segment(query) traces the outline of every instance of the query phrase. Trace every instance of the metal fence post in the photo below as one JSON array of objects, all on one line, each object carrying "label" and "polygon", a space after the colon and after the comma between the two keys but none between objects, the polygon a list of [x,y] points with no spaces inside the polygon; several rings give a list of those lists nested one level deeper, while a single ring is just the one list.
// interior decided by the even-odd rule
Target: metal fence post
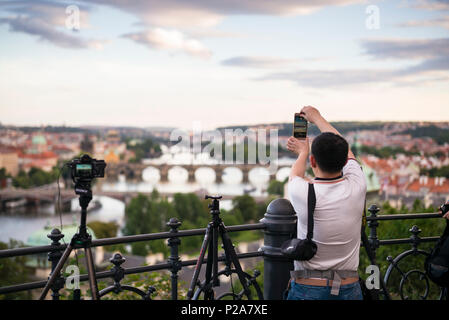
[{"label": "metal fence post", "polygon": [[378,206],[374,204],[369,207],[368,211],[370,212],[370,218],[373,218],[373,220],[368,221],[368,226],[370,230],[369,236],[368,238],[369,244],[373,253],[374,264],[376,264],[376,251],[378,247],[379,249],[379,242],[377,234],[377,227],[379,226],[379,222],[374,219],[377,217],[377,213],[381,210],[377,207]]},{"label": "metal fence post", "polygon": [[[168,261],[171,265],[171,292],[172,300],[178,300],[178,277],[177,272],[182,268],[179,257],[178,248],[181,242],[181,240],[177,237],[173,237],[168,239],[168,245],[170,248],[170,256]],[[181,223],[177,218],[171,218],[167,224],[170,228],[170,233],[177,233]]]},{"label": "metal fence post", "polygon": [[[64,286],[64,279],[59,273],[58,277],[51,288],[52,292],[51,296],[53,300],[59,300],[60,295],[59,292]],[[62,255],[62,250],[51,250],[48,254],[48,259],[51,263],[51,274],[52,274],[60,259]],[[60,245],[59,239],[60,241],[64,236],[59,229],[56,228],[51,231],[52,232],[46,236],[52,240],[51,246],[55,247],[57,249]]]},{"label": "metal fence post", "polygon": [[296,226],[297,218],[294,209],[289,200],[285,199],[275,199],[268,206],[264,218],[259,221],[267,226],[264,231],[264,244],[262,248],[264,255],[264,299],[269,300],[279,300],[283,299],[283,293],[286,289],[290,278],[290,271],[294,269],[293,261],[284,257],[280,252],[280,248],[283,242],[293,237],[296,233]]},{"label": "metal fence post", "polygon": [[417,226],[415,225],[414,224],[410,230],[409,228],[409,232],[413,233],[412,234],[410,238],[412,242],[412,245],[413,251],[417,251],[418,249],[418,247],[421,241],[421,238],[419,237],[419,233],[421,233],[421,229]]},{"label": "metal fence post", "polygon": [[124,277],[125,275],[125,271],[121,265],[127,260],[119,253],[115,253],[112,258],[108,260],[115,266],[110,270],[114,273],[113,277],[114,281],[114,293],[119,294],[121,291],[121,281]]}]

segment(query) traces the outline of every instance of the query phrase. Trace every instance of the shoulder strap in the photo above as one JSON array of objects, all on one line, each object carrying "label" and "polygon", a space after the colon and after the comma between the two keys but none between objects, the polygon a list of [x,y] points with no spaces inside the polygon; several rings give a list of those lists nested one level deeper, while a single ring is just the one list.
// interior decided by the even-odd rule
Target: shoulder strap
[{"label": "shoulder strap", "polygon": [[309,183],[308,194],[308,222],[307,235],[307,239],[310,240],[313,238],[314,220],[313,216],[316,204],[316,197],[313,183]]}]

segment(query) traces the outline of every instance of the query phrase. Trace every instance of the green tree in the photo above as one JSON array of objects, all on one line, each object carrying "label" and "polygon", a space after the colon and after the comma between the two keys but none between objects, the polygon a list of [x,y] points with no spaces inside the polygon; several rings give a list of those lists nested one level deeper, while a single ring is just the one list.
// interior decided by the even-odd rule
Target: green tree
[{"label": "green tree", "polygon": [[244,220],[241,212],[239,209],[235,209],[237,210],[227,211],[221,210],[221,216],[223,221],[226,226],[243,224],[244,222]]},{"label": "green tree", "polygon": [[173,198],[173,202],[172,203],[175,209],[176,215],[182,222],[186,221],[190,221],[197,225],[204,222],[209,220],[209,216],[206,203],[201,201],[198,196],[192,193],[185,193],[187,194],[180,193],[176,193]]},{"label": "green tree", "polygon": [[0,180],[2,180],[7,178],[10,176],[7,173],[5,168],[0,168]]},{"label": "green tree", "polygon": [[[141,194],[131,200],[125,209],[125,214],[126,222],[122,232],[126,235],[144,234],[151,233],[160,232],[167,229],[166,223],[171,217],[176,217],[180,218],[180,214],[176,210],[174,205],[165,199],[160,199],[158,191],[154,191],[149,197]],[[167,255],[168,249],[164,240],[157,240],[146,243],[138,242],[131,245],[133,254],[144,255],[151,253],[161,252]],[[195,200],[190,194],[183,197],[178,197],[178,201],[183,202],[190,203],[187,207],[191,209],[196,207]],[[194,195],[199,203],[199,207],[201,207],[199,199]],[[193,205],[189,202],[195,203]]]},{"label": "green tree", "polygon": [[117,236],[118,224],[115,222],[110,222],[92,221],[87,224],[94,232],[96,237],[99,238],[112,238]]},{"label": "green tree", "polygon": [[142,242],[136,242],[131,244],[131,253],[134,255],[144,256],[148,255],[149,251],[148,243]]},{"label": "green tree", "polygon": [[[117,236],[118,226],[117,222],[109,222],[93,221],[88,223],[88,227],[92,229],[95,234],[96,238],[112,238]],[[128,253],[124,244],[117,244],[115,245],[111,245],[103,247],[106,251],[113,252],[118,251],[122,253]]]},{"label": "green tree", "polygon": [[[188,236],[190,237],[185,237],[181,238],[180,251],[181,252],[193,252],[198,250],[201,246],[203,238],[203,236]],[[191,222],[187,220],[183,221],[182,220],[182,224],[179,230],[183,230],[194,229],[198,227]]]},{"label": "green tree", "polygon": [[149,198],[145,195],[139,194],[138,196],[132,199],[130,203],[126,206],[125,211],[126,222],[123,231],[124,235],[131,235],[149,233],[151,232],[151,223],[154,217],[151,217],[149,214],[152,208],[152,204]]},{"label": "green tree", "polygon": [[55,166],[51,172],[47,172],[39,168],[32,167],[27,174],[25,171],[21,170],[17,176],[13,180],[13,186],[20,188],[27,188],[36,187],[55,182],[58,176],[58,170]]},{"label": "green tree", "polygon": [[284,192],[284,188],[285,182],[283,182],[276,180],[271,180],[267,189],[268,194],[272,195],[276,195],[283,196]]},{"label": "green tree", "polygon": [[127,148],[127,149],[133,151],[134,153],[134,158],[130,159],[130,162],[139,162],[144,158],[151,158],[156,156],[160,154],[161,150],[160,145],[154,141],[150,138],[147,138],[142,141],[136,143],[132,143],[130,138],[126,140]]},{"label": "green tree", "polygon": [[[19,256],[17,257],[0,259],[0,287],[17,284],[29,282],[31,277],[31,270],[26,266],[27,256]],[[8,294],[4,295],[0,295],[0,300],[23,299],[31,299],[31,293],[28,291],[23,291],[21,292]],[[21,247],[24,245],[22,243],[11,239],[8,244],[0,242],[0,250],[11,249]]]},{"label": "green tree", "polygon": [[439,168],[423,169],[421,169],[420,172],[421,175],[427,175],[431,177],[444,177],[449,178],[449,166],[443,166]]},{"label": "green tree", "polygon": [[244,223],[247,223],[252,222],[257,218],[258,214],[257,215],[258,211],[257,205],[253,197],[252,197],[248,195],[241,195],[243,196],[238,196],[236,197],[232,200],[233,208],[232,212],[239,211],[243,218]]}]

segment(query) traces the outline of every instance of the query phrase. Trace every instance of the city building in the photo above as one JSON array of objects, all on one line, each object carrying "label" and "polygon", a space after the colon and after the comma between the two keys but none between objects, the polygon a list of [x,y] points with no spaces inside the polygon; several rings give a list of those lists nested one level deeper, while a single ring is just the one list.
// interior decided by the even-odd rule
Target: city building
[{"label": "city building", "polygon": [[6,173],[12,176],[16,176],[18,174],[19,170],[19,159],[17,150],[15,148],[3,146],[0,146],[0,168],[4,168],[6,169]]}]

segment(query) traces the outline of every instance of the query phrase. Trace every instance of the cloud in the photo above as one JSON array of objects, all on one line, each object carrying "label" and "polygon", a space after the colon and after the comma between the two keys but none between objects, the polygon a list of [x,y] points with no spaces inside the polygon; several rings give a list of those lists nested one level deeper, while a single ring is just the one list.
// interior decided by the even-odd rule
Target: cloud
[{"label": "cloud", "polygon": [[[62,48],[94,48],[99,49],[107,42],[103,40],[86,39],[81,37],[80,33],[76,33],[71,30],[66,29],[66,20],[68,16],[66,13],[66,9],[69,4],[59,3],[52,1],[41,0],[29,1],[5,1],[0,3],[0,8],[4,12],[10,13],[9,15],[0,17],[0,24],[8,25],[11,32],[18,32],[36,36],[43,41],[47,41]],[[88,7],[80,4],[79,11],[80,25],[81,29],[89,27],[88,16]]]},{"label": "cloud", "polygon": [[407,75],[426,72],[435,71],[445,71],[449,70],[449,58],[447,57],[439,57],[437,58],[429,59],[422,62],[418,64],[404,69],[398,72],[401,74]]},{"label": "cloud", "polygon": [[125,34],[123,37],[130,39],[154,49],[165,50],[173,52],[182,52],[194,56],[205,58],[209,58],[213,53],[197,40],[189,38],[178,30],[170,30],[159,28],[154,28],[143,32]]},{"label": "cloud", "polygon": [[[65,26],[65,22],[67,17],[66,9],[69,5],[73,5],[73,3],[67,3],[44,0],[22,0],[18,1],[5,1],[0,3],[0,9],[6,12],[12,13],[16,16],[23,16],[30,17],[42,20],[54,26]],[[89,6],[82,4],[77,4],[80,13],[79,17],[82,28],[86,28],[89,27],[89,21],[88,16]]]},{"label": "cloud", "polygon": [[419,60],[419,63],[396,71],[398,75],[409,75],[426,72],[442,70],[449,70],[449,38],[437,38],[435,39],[419,39],[397,40],[378,40],[362,41],[362,45],[365,50],[365,54],[377,59],[400,59]]},{"label": "cloud", "polygon": [[197,39],[214,38],[243,38],[248,37],[248,35],[240,32],[231,32],[214,29],[208,28],[189,28],[188,27],[187,32],[189,36]]},{"label": "cloud", "polygon": [[444,17],[433,18],[435,19],[421,20],[416,20],[408,21],[397,25],[400,27],[441,27],[447,29],[449,29],[449,16],[442,16]]},{"label": "cloud", "polygon": [[256,14],[263,15],[295,15],[308,14],[327,6],[339,6],[365,2],[361,0],[279,0],[275,1],[269,0],[194,0],[190,1],[182,0],[117,0],[113,1],[105,0],[93,0],[89,2],[117,7],[122,10],[132,13],[140,17],[143,21],[149,25],[167,27],[208,26],[216,25],[221,22],[224,17],[230,15],[239,15],[243,14],[250,15]]},{"label": "cloud", "polygon": [[403,59],[419,61],[418,63],[410,66],[394,69],[352,69],[330,70],[298,70],[287,72],[276,72],[254,79],[259,81],[272,80],[281,80],[290,81],[305,87],[313,87],[317,88],[330,87],[339,87],[349,85],[372,83],[394,83],[398,85],[417,85],[423,81],[429,81],[429,77],[433,80],[447,81],[449,77],[449,38],[441,38],[443,39],[387,40],[366,40],[361,42],[365,54],[376,59],[395,59],[399,60]]},{"label": "cloud", "polygon": [[376,59],[419,59],[437,57],[446,55],[449,56],[449,38],[439,38],[435,39],[410,39],[404,40],[400,39],[372,40],[365,40],[361,41],[361,44],[364,49],[364,53]]},{"label": "cloud", "polygon": [[[211,53],[197,40],[206,37],[234,37],[231,33],[220,32],[209,28],[220,23],[228,15],[273,15],[284,16],[308,14],[327,6],[340,6],[363,2],[363,0],[279,0],[275,1],[267,0],[163,0],[79,0],[75,2],[50,0],[13,0],[0,2],[0,13],[9,12],[10,16],[0,16],[3,24],[9,25],[11,31],[26,33],[65,48],[77,48],[96,47],[101,45],[102,41],[82,39],[80,34],[76,35],[70,33],[63,29],[66,17],[65,8],[69,5],[77,5],[80,9],[81,23],[84,27],[88,26],[88,13],[94,5],[110,6],[135,15],[148,30],[143,32],[126,34],[127,37],[155,49],[169,49],[173,51],[182,51],[195,56],[209,57]],[[206,32],[200,30],[206,28]]]},{"label": "cloud", "polygon": [[221,61],[221,64],[225,66],[245,67],[260,68],[273,68],[287,66],[299,63],[299,59],[290,59],[274,57],[265,57],[243,56],[238,56]]},{"label": "cloud", "polygon": [[88,40],[59,31],[52,25],[41,19],[25,17],[18,16],[20,17],[8,18],[0,18],[0,24],[6,24],[9,26],[9,30],[13,32],[20,32],[36,36],[41,40],[47,41],[64,48],[92,48],[101,49],[105,41],[97,40]]},{"label": "cloud", "polygon": [[270,74],[256,79],[257,80],[284,80],[293,82],[305,87],[323,88],[324,87],[337,87],[365,83],[384,81],[391,79],[394,75],[394,72],[387,70],[368,70],[370,69],[363,70],[353,69],[355,70],[346,69],[344,70],[304,70],[289,72],[279,72]]},{"label": "cloud", "polygon": [[432,10],[432,11],[436,10],[438,11],[449,10],[449,1],[445,0],[416,0],[412,2],[410,6],[415,8],[428,10]]}]

